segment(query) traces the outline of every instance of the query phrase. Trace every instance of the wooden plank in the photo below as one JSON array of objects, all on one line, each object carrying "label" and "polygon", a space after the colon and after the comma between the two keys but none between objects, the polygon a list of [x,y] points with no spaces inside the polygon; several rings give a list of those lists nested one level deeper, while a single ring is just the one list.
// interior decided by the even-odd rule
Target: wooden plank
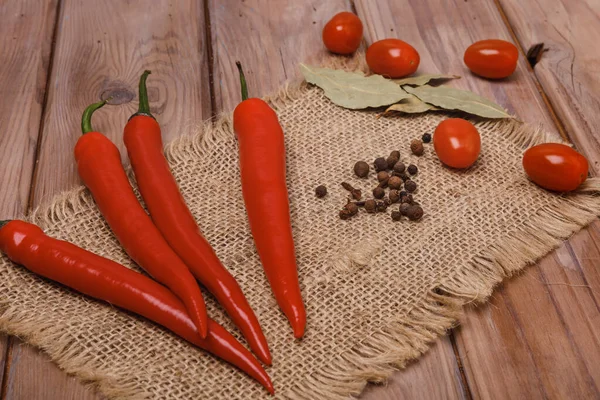
[{"label": "wooden plank", "polygon": [[[107,2],[85,2],[81,0],[65,0],[63,4],[48,98],[49,105],[45,120],[34,199],[35,204],[79,183],[73,156],[73,148],[80,134],[81,113],[90,103],[112,95],[121,106],[106,107],[96,113],[93,124],[96,129],[106,134],[123,150],[124,146],[121,139],[123,126],[129,117],[137,108],[137,101],[132,101],[137,95],[137,83],[143,69],[149,69],[153,72],[148,82],[151,109],[160,119],[165,143],[181,134],[189,124],[211,116],[207,56],[204,27],[204,14],[202,4],[195,1],[146,3],[113,1]],[[125,163],[125,152],[121,151]]]},{"label": "wooden plank", "polygon": [[[597,396],[596,372],[587,365],[597,363],[597,338],[588,326],[598,320],[590,299],[571,292],[556,293],[557,287],[540,284],[539,280],[558,280],[565,266],[545,260],[537,269],[529,269],[525,277],[516,280],[495,296],[491,305],[468,313],[456,336],[459,354],[465,367],[468,384],[475,398],[508,398],[567,397],[571,398]],[[462,62],[463,50],[474,41],[487,38],[511,39],[510,34],[493,2],[432,1],[406,1],[395,2],[357,2],[358,13],[365,17],[383,21],[383,24],[369,24],[369,40],[392,36],[402,38],[415,46],[421,53],[421,72],[449,72],[461,74],[464,78],[456,84],[489,97],[518,115],[526,122],[541,125],[548,131],[557,132],[549,112],[537,90],[534,79],[522,57],[516,73],[510,78],[501,82],[488,81],[474,76],[467,71]],[[583,273],[595,278],[596,272],[589,268]],[[578,312],[565,315],[574,307]],[[567,256],[563,251],[560,256],[563,261]],[[537,280],[527,279],[533,275]],[[562,375],[571,375],[563,380]]]},{"label": "wooden plank", "polygon": [[[61,9],[55,54],[49,88],[47,112],[44,119],[44,128],[34,192],[34,205],[78,183],[73,157],[73,147],[80,134],[80,115],[87,104],[112,94],[118,102],[127,103],[121,106],[106,107],[98,112],[94,120],[95,128],[107,134],[122,149],[122,129],[127,119],[137,107],[136,101],[130,102],[135,96],[139,76],[145,67],[153,71],[148,83],[151,106],[154,113],[161,122],[164,140],[168,141],[179,135],[193,122],[211,115],[206,33],[204,29],[204,11],[201,3],[196,1],[164,2],[149,4],[141,2],[87,2],[72,0],[64,0]],[[35,349],[26,345],[14,346],[12,363],[8,375],[8,398],[13,399],[91,399],[100,397],[86,388],[74,378],[69,377]]]},{"label": "wooden plank", "polygon": [[[251,96],[268,95],[285,82],[298,76],[298,62],[316,62],[328,54],[322,44],[321,33],[325,23],[338,12],[351,9],[349,2],[340,0],[325,2],[313,0],[300,3],[292,0],[278,1],[276,8],[272,2],[256,0],[236,1],[211,0],[210,13],[214,60],[213,73],[215,85],[215,103],[217,112],[232,110],[240,101],[238,74],[234,61],[239,60],[243,63]],[[418,398],[438,398],[440,393],[451,399],[463,397],[463,390],[450,340],[446,337],[439,340],[423,359],[406,370],[396,373],[386,386],[369,389],[366,398],[393,398],[400,391],[410,390]],[[363,19],[364,24],[379,24],[378,19]],[[420,394],[415,388],[421,388]]]},{"label": "wooden plank", "polygon": [[457,361],[452,352],[452,345],[447,337],[436,341],[428,351],[414,363],[410,365],[405,369],[394,373],[385,385],[368,385],[359,398],[365,400],[381,400],[414,399],[428,400],[443,399],[466,399],[470,398],[466,388],[462,384],[461,372],[458,367]]},{"label": "wooden plank", "polygon": [[[2,219],[18,217],[27,212],[32,175],[34,166],[48,71],[57,4],[57,0],[34,1],[10,0],[0,3],[0,47],[2,51],[3,59],[0,65],[0,96],[3,100],[0,105],[0,187],[4,188],[0,194],[0,210]],[[0,367],[3,372],[0,382],[5,394],[4,376],[8,348],[7,337],[0,334]]]},{"label": "wooden plank", "polygon": [[475,398],[599,398],[600,374],[597,368],[600,357],[600,335],[597,328],[600,315],[596,296],[592,293],[600,286],[593,287],[586,281],[582,263],[596,263],[600,255],[597,248],[584,259],[574,255],[572,247],[583,248],[591,241],[590,230],[597,232],[598,228],[589,228],[577,234],[574,238],[546,257],[534,268],[527,269],[523,276],[511,281],[494,295],[490,305],[468,313],[462,330],[457,333],[457,340],[469,382]]},{"label": "wooden plank", "polygon": [[538,43],[543,43],[547,50],[533,69],[571,139],[588,158],[591,167],[596,173],[600,173],[600,115],[597,111],[600,107],[600,82],[597,77],[600,66],[600,54],[596,49],[600,36],[600,2],[593,0],[536,0],[530,1],[508,0],[497,0],[505,12],[509,22],[523,48],[527,49]]}]

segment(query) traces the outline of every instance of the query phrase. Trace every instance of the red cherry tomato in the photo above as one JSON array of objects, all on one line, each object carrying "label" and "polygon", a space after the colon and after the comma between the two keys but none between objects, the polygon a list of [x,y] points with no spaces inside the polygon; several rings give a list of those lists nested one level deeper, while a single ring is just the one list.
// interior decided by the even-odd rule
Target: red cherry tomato
[{"label": "red cherry tomato", "polygon": [[486,78],[497,79],[506,78],[514,72],[517,66],[518,56],[518,51],[515,45],[507,41],[496,39],[477,41],[467,48],[464,55],[464,62],[471,71],[476,74]]},{"label": "red cherry tomato", "polygon": [[582,183],[586,180],[588,173],[588,163],[585,157],[567,145],[555,143],[547,143],[532,147],[525,152],[523,158],[523,166],[526,173],[533,182],[542,187],[549,190],[561,192],[566,192],[574,190]]},{"label": "red cherry tomato", "polygon": [[348,12],[340,12],[333,17],[324,27],[322,35],[323,41],[327,49],[333,53],[342,54],[351,54],[357,50],[362,39],[363,33],[363,26],[361,21],[355,14]]},{"label": "red cherry tomato", "polygon": [[473,124],[461,118],[451,118],[443,121],[438,125],[434,133],[433,140],[434,149],[441,162],[450,167],[457,168],[466,168],[474,164],[478,157],[480,152],[481,142],[479,133]]},{"label": "red cherry tomato", "polygon": [[374,43],[367,49],[366,56],[366,60],[369,67],[374,73],[392,78],[400,78],[414,73],[418,68],[420,61],[419,53],[409,44],[398,39],[384,39]]}]

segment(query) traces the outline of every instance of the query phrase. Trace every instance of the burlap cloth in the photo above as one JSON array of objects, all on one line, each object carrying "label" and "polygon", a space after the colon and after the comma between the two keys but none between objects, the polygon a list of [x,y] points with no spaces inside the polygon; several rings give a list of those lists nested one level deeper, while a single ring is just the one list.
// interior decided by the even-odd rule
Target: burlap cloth
[{"label": "burlap cloth", "polygon": [[[349,111],[331,104],[318,88],[303,86],[285,89],[270,99],[278,114],[286,136],[289,195],[300,279],[308,317],[306,336],[302,341],[294,340],[288,323],[277,307],[259,261],[247,223],[240,189],[236,142],[228,115],[170,144],[166,152],[184,195],[202,230],[224,264],[235,275],[260,320],[273,354],[273,367],[268,369],[279,397],[317,399],[339,399],[359,394],[368,380],[380,382],[426,350],[429,343],[455,324],[464,303],[485,300],[497,283],[550,251],[562,240],[594,219],[600,212],[599,183],[592,179],[576,194],[562,196],[542,190],[528,181],[520,165],[523,148],[547,140],[542,133],[520,123],[475,121],[483,139],[480,160],[468,171],[457,172],[441,166],[430,144],[421,159],[409,154],[409,141],[433,130],[448,115],[431,113],[415,117],[394,116],[377,119],[373,111]],[[0,267],[1,329],[43,349],[64,370],[95,386],[109,398],[170,398],[242,399],[269,398],[264,389],[243,373],[148,322],[44,280],[3,258]],[[348,196],[339,183],[347,180],[367,193],[374,187],[373,171],[368,180],[360,180],[351,173],[354,162],[386,155],[399,148],[403,160],[419,165],[417,198],[426,212],[421,222],[393,222],[388,213],[372,215],[363,213],[348,221],[339,220],[338,211]],[[51,236],[70,241],[91,251],[136,269],[113,237],[86,189],[78,188],[59,197],[30,217]],[[208,297],[209,314],[245,343],[214,301]],[[325,199],[315,199],[314,188],[321,183],[330,189]]]}]

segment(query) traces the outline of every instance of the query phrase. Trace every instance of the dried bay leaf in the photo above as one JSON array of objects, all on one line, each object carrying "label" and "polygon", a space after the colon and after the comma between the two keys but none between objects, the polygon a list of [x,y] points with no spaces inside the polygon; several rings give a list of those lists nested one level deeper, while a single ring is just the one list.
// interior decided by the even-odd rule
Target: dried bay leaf
[{"label": "dried bay leaf", "polygon": [[393,81],[397,84],[401,86],[405,85],[416,86],[420,86],[428,84],[432,81],[443,80],[460,79],[461,77],[457,75],[441,74],[426,74],[418,76],[401,79],[394,79]]},{"label": "dried bay leaf", "polygon": [[385,110],[384,115],[392,111],[396,111],[406,113],[421,113],[432,110],[440,110],[440,108],[424,102],[415,96],[411,95],[407,98],[402,100],[398,103],[392,105]]},{"label": "dried bay leaf", "polygon": [[370,107],[376,107],[385,106],[396,103],[410,96],[395,83],[379,75],[365,76],[359,73],[355,73],[325,68],[319,68],[300,64],[301,71],[306,81],[319,87],[324,90],[324,94],[334,103],[340,106],[351,109],[362,109]]},{"label": "dried bay leaf", "polygon": [[449,110],[460,110],[475,115],[487,118],[514,118],[501,107],[491,101],[471,92],[443,86],[435,87],[424,85],[426,86],[414,87],[407,86],[403,89],[416,96],[424,102]]}]

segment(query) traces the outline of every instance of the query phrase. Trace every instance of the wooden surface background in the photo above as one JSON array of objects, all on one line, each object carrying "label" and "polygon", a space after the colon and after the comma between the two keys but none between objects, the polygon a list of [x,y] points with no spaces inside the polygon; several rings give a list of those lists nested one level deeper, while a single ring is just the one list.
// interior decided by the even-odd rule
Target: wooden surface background
[{"label": "wooden surface background", "polygon": [[[80,183],[74,169],[73,148],[79,134],[80,113],[89,102],[112,95],[123,106],[98,111],[94,126],[107,134],[122,148],[122,124],[136,107],[136,83],[144,67],[154,71],[149,84],[151,107],[161,122],[166,142],[183,133],[193,122],[232,109],[240,101],[234,60],[243,61],[252,95],[259,96],[273,91],[283,82],[298,75],[297,62],[317,60],[326,54],[320,38],[323,25],[335,13],[345,10],[357,12],[365,27],[363,48],[376,40],[395,36],[412,44],[421,54],[420,73],[456,73],[464,78],[452,83],[495,100],[523,120],[569,139],[589,158],[594,174],[600,172],[600,50],[600,1],[596,0],[270,0],[91,1],[75,0],[1,0],[0,5],[0,179],[0,218],[5,219],[22,215],[59,192]],[[387,385],[367,387],[362,399],[531,399],[600,398],[600,224],[596,221],[521,275],[498,289],[487,305],[467,310],[460,326],[433,344],[430,351],[407,369],[397,372]],[[14,337],[0,336],[1,399],[99,399],[98,395],[58,369],[48,357]],[[514,42],[522,52],[516,73],[505,81],[493,82],[471,75],[462,62],[463,51],[473,41],[496,37]],[[524,56],[528,49],[541,42],[547,50],[533,69]]]}]

